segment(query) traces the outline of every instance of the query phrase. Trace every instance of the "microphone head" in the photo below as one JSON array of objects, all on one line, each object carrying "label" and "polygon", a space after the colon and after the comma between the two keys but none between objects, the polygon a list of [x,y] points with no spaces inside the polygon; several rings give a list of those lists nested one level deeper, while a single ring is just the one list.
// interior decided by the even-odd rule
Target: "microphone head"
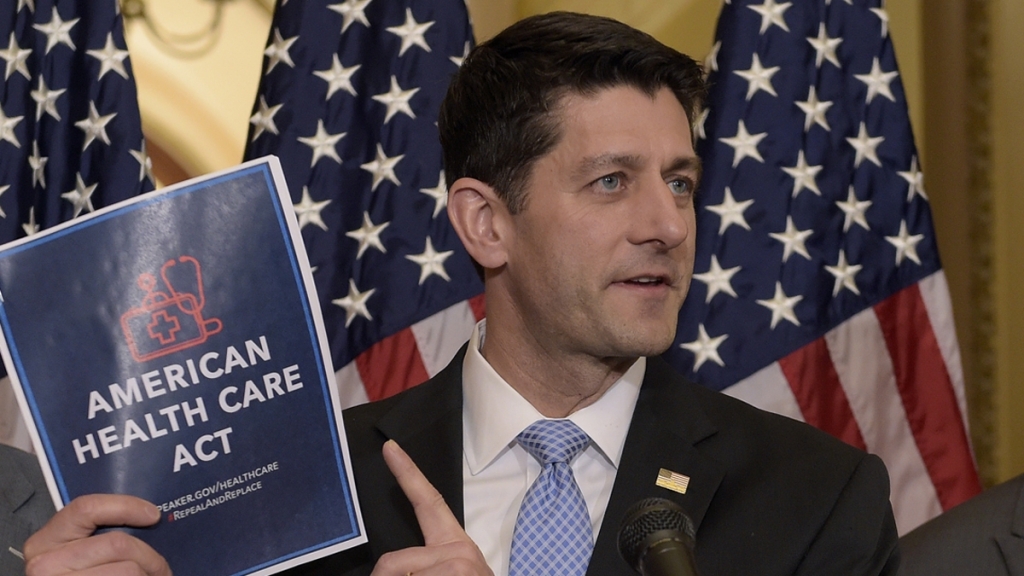
[{"label": "microphone head", "polygon": [[[654,497],[645,499],[635,503],[625,514],[618,530],[618,548],[624,560],[633,568],[639,570],[639,564],[643,555],[652,544],[659,539],[671,538],[679,540],[692,550],[695,538],[695,530],[693,522],[681,507],[675,503],[666,499]],[[658,536],[649,542],[654,535]]]}]

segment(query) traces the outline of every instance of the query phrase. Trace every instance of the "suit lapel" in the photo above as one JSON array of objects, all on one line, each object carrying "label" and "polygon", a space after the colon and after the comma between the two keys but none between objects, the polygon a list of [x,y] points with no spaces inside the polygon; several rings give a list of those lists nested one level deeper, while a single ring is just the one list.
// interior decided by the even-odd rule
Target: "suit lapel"
[{"label": "suit lapel", "polygon": [[416,463],[427,478],[441,494],[460,523],[464,525],[464,516],[462,478],[462,367],[465,345],[446,368],[431,380],[421,385],[423,394],[406,394],[400,402],[383,416],[378,423],[378,429],[388,437],[397,441]]},{"label": "suit lapel", "polygon": [[1012,576],[1024,576],[1024,482],[1019,482],[1020,488],[1018,492],[1010,534],[997,536],[996,539],[1006,563],[1008,572]]},{"label": "suit lapel", "polygon": [[[702,455],[694,445],[717,432],[704,413],[685,398],[685,388],[692,385],[677,375],[661,358],[650,358],[643,384],[627,437],[612,492],[588,571],[588,576],[602,576],[633,573],[618,554],[617,535],[620,522],[628,508],[638,501],[650,497],[660,497],[676,502],[686,511],[698,528],[724,475],[722,465]],[[685,495],[655,485],[661,468],[690,477]]]}]

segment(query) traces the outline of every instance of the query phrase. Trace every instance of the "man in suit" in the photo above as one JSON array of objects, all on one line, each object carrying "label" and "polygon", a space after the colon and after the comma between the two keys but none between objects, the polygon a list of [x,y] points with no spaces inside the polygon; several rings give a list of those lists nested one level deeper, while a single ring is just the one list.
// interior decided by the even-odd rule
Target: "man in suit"
[{"label": "man in suit", "polygon": [[42,473],[35,457],[15,448],[0,443],[0,575],[21,574],[24,570],[23,544],[27,538],[41,527],[54,513],[54,506],[48,493]]},{"label": "man in suit", "polygon": [[987,490],[966,502],[955,507],[919,527],[901,538],[902,560],[900,574],[904,576],[935,576],[973,574],[989,576],[1024,576],[1024,474]]},{"label": "man in suit", "polygon": [[[525,19],[472,51],[452,83],[438,119],[449,189],[448,214],[465,247],[483,271],[488,310],[467,346],[437,378],[392,399],[346,411],[345,422],[369,544],[295,569],[290,574],[627,574],[633,571],[615,552],[615,532],[623,513],[635,500],[654,495],[675,500],[697,524],[696,562],[703,574],[893,574],[897,563],[895,525],[888,499],[888,480],[882,462],[801,423],[767,413],[689,383],[656,357],[673,342],[678,315],[692,275],[695,231],[694,195],[701,173],[689,128],[701,105],[704,75],[695,61],[620,23],[597,17],[559,13]],[[92,526],[113,521],[142,526],[156,522],[155,511],[131,497],[95,496],[77,500],[29,542],[30,565],[39,575],[93,566],[79,561],[86,553],[107,563],[128,561],[148,575],[169,573],[155,552],[123,536],[90,537]],[[546,439],[553,428],[568,451],[557,457]],[[530,534],[548,521],[554,528],[538,540]],[[537,549],[570,557],[531,556]],[[546,501],[538,493],[558,493]]]}]

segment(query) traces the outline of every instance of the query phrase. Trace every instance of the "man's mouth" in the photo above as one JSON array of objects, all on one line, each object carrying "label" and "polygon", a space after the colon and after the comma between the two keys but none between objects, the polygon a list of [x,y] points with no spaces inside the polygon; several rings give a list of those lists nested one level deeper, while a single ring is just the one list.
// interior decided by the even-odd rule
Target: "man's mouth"
[{"label": "man's mouth", "polygon": [[642,276],[634,278],[623,281],[626,284],[649,287],[647,286],[657,286],[670,284],[667,278],[660,276]]}]

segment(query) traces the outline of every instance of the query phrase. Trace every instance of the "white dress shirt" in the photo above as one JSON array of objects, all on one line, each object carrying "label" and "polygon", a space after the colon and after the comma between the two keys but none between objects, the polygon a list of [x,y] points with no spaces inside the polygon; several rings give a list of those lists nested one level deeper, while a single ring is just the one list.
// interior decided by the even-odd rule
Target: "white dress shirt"
[{"label": "white dress shirt", "polygon": [[[483,553],[490,568],[498,575],[507,574],[512,539],[519,508],[527,490],[542,471],[541,464],[517,443],[516,438],[521,431],[544,416],[497,374],[480,352],[485,335],[485,319],[474,329],[463,364],[463,437],[464,459],[463,469],[465,522],[467,532]],[[646,366],[646,360],[642,357],[594,403],[567,417],[589,435],[592,442],[570,465],[586,501],[596,539],[602,523]]]}]

